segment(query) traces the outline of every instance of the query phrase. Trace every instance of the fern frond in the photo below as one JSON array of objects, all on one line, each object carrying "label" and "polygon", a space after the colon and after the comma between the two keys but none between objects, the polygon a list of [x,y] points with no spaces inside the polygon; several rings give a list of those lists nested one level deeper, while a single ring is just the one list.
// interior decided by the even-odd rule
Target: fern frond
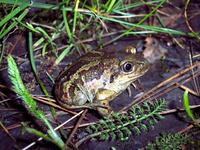
[{"label": "fern frond", "polygon": [[140,105],[137,105],[131,108],[126,114],[114,113],[108,118],[105,118],[101,120],[96,124],[89,126],[87,130],[89,135],[78,142],[77,145],[78,145],[84,141],[84,140],[89,138],[100,137],[101,140],[108,140],[110,136],[112,140],[117,138],[123,141],[128,139],[132,132],[132,131],[136,134],[140,134],[145,131],[147,131],[161,119],[164,117],[159,114],[159,113],[165,110],[166,110],[166,105],[167,105],[166,101],[161,99],[162,100],[157,100],[154,102],[146,102]]},{"label": "fern frond", "polygon": [[184,134],[176,133],[174,134],[171,133],[167,134],[162,134],[161,136],[157,137],[153,143],[149,143],[146,147],[145,149],[148,150],[156,150],[154,149],[161,150],[173,150],[171,149],[181,150],[183,145],[187,144],[188,140],[189,140],[189,136],[188,136]]}]

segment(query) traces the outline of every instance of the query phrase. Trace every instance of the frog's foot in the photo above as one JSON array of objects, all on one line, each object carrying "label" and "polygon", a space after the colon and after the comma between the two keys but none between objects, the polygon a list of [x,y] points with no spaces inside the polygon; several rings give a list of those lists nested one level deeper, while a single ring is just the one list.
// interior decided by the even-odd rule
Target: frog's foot
[{"label": "frog's foot", "polygon": [[97,109],[98,113],[102,116],[108,116],[113,112],[110,106],[109,107],[109,102],[106,100],[102,101],[100,101],[101,105],[105,106],[106,107],[108,108],[97,107]]}]

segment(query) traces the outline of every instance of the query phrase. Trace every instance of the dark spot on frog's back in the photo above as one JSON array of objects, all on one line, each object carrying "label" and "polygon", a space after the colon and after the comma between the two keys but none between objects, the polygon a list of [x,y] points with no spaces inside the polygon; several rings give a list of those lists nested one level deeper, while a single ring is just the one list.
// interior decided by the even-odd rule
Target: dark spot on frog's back
[{"label": "dark spot on frog's back", "polygon": [[[73,74],[74,75],[77,71],[78,70],[85,65],[89,64],[90,62],[98,60],[102,57],[103,53],[97,52],[90,52],[82,56],[76,61],[68,68],[61,72],[60,76],[57,78],[59,82],[60,79],[63,79],[63,81],[69,81]],[[81,73],[82,75],[82,70]]]},{"label": "dark spot on frog's back", "polygon": [[100,63],[96,66],[95,64],[95,66],[91,66],[89,70],[84,70],[80,73],[84,75],[84,78],[86,82],[92,81],[93,79],[97,79],[97,80],[101,78],[101,76],[103,73],[104,68],[103,67],[101,62],[98,62]]},{"label": "dark spot on frog's back", "polygon": [[78,60],[77,62],[72,65],[68,68],[62,71],[57,79],[57,81],[61,81],[64,82],[69,81],[73,74],[74,75],[77,71],[78,70],[82,67],[82,66],[86,64],[88,62]]}]

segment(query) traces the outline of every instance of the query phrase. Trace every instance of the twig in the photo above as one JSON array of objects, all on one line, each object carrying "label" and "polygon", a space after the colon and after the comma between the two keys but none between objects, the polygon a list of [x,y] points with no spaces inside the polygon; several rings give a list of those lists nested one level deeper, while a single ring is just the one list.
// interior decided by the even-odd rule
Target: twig
[{"label": "twig", "polygon": [[194,125],[190,124],[192,125],[190,125],[178,132],[178,133],[182,134],[186,132],[194,127]]},{"label": "twig", "polygon": [[71,114],[76,115],[77,113],[73,111],[71,111],[60,106],[54,103],[46,101],[47,100],[43,100],[34,96],[33,95],[33,99],[34,99],[45,104],[49,105],[53,107],[67,112]]},{"label": "twig", "polygon": [[[84,127],[85,127],[96,124],[98,121],[93,121],[95,122],[91,122],[82,124],[79,125],[79,128]],[[73,124],[72,126],[65,127],[64,129],[69,129],[74,128]]]},{"label": "twig", "polygon": [[12,136],[8,130],[2,123],[3,122],[0,122],[0,126],[6,133],[6,135],[7,133],[9,137],[16,143],[16,139]]},{"label": "twig", "polygon": [[[77,114],[66,121],[58,126],[54,129],[56,131],[63,126],[69,122],[74,119],[78,116],[84,112],[84,110],[81,111]],[[22,149],[22,150],[26,150],[30,148],[31,147],[37,143],[35,142],[38,142],[42,140],[44,138],[41,137],[39,138],[34,142],[33,142],[27,146]]]},{"label": "twig", "polygon": [[[169,87],[163,88],[165,89],[159,90],[162,92],[159,94],[156,93],[160,93],[156,91],[156,92],[151,95],[152,96],[148,98],[148,100],[152,100],[157,98],[165,94],[170,92],[171,91],[176,88],[178,88],[178,86],[177,82],[173,84]],[[184,80],[181,84],[184,84],[188,82],[193,78],[191,76],[185,79]],[[196,77],[200,75],[200,73],[198,73],[194,75]]]},{"label": "twig", "polygon": [[85,109],[78,121],[73,129],[66,142],[65,145],[69,145],[68,144],[71,140],[71,139],[77,130],[80,125],[81,122],[85,116],[88,110],[89,109]]},{"label": "twig", "polygon": [[198,93],[191,89],[185,86],[178,83],[176,83],[181,89],[186,90],[191,94],[198,97],[200,96]]},{"label": "twig", "polygon": [[[179,108],[177,109],[172,109],[164,111],[158,114],[162,115],[165,115],[177,112],[185,111],[185,109],[183,108]],[[191,104],[190,109],[195,109],[200,107],[200,105],[192,105]]]}]

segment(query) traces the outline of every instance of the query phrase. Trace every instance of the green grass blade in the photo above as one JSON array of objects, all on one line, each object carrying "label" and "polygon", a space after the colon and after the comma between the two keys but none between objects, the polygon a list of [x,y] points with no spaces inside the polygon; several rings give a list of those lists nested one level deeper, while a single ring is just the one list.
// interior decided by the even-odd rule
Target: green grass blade
[{"label": "green grass blade", "polygon": [[189,101],[188,91],[186,90],[183,95],[183,102],[185,110],[188,116],[194,121],[195,121],[194,115],[193,114],[190,108]]},{"label": "green grass blade", "polygon": [[68,20],[67,19],[66,10],[63,8],[65,8],[63,5],[62,14],[63,12],[63,17],[65,25],[65,29],[69,39],[72,39],[72,34],[70,30]]},{"label": "green grass blade", "polygon": [[24,128],[27,132],[35,135],[39,137],[41,137],[46,140],[52,142],[54,142],[52,140],[48,135],[41,132],[33,128],[32,128],[25,126],[24,127]]},{"label": "green grass blade", "polygon": [[[35,2],[33,0],[33,4],[29,7],[33,7],[45,9],[57,9],[60,7],[52,4],[43,3]],[[30,2],[26,0],[19,0],[21,1],[17,0],[19,1],[13,0],[0,0],[0,3],[8,4],[12,4],[13,6],[13,4],[18,5],[20,6],[24,4],[25,5],[29,6],[30,4]]]},{"label": "green grass blade", "polygon": [[25,8],[29,6],[29,3],[25,3],[21,5],[9,13],[5,18],[1,20],[0,25],[0,27],[6,23],[21,11],[25,9]]},{"label": "green grass blade", "polygon": [[5,29],[1,35],[0,34],[0,39],[1,39],[13,29],[18,23],[19,22],[28,14],[29,10],[30,9],[25,9],[21,15],[7,28],[6,27],[6,31]]},{"label": "green grass blade", "polygon": [[[162,6],[166,1],[167,0],[162,0],[151,12],[143,17],[137,24],[137,26],[140,25],[151,16],[156,12],[158,8]],[[133,26],[125,32],[116,37],[110,41],[109,41],[102,46],[105,46],[121,38],[126,35],[130,32],[136,28],[135,24],[134,26]]]},{"label": "green grass blade", "polygon": [[45,30],[40,27],[36,27],[35,30],[41,33],[48,42],[52,44],[52,39]]},{"label": "green grass blade", "polygon": [[42,52],[42,56],[44,57],[46,53],[46,49],[48,45],[48,43],[46,43],[43,45]]},{"label": "green grass blade", "polygon": [[73,46],[73,44],[71,44],[64,50],[63,51],[60,55],[56,60],[55,63],[56,65],[60,63],[64,57],[68,54]]},{"label": "green grass blade", "polygon": [[[118,8],[113,10],[113,12],[122,11],[126,10],[126,11],[137,7],[144,6],[144,2],[140,1],[142,2],[135,2],[130,4],[122,5],[124,7]],[[162,1],[163,0],[155,0],[151,1],[145,2],[146,5],[150,5],[158,3]]]},{"label": "green grass blade", "polygon": [[[186,33],[181,31],[168,28],[164,28],[156,26],[152,26],[140,24],[140,25],[132,23],[131,23],[117,19],[105,17],[103,16],[98,16],[99,18],[113,22],[118,23],[124,25],[131,26],[135,26],[137,28],[141,28],[148,31],[152,31],[158,33],[166,33],[174,35],[182,35],[186,36],[188,34]],[[128,34],[130,33],[125,33]]]},{"label": "green grass blade", "polygon": [[38,47],[42,44],[44,44],[42,43],[46,40],[42,37],[40,39],[36,41],[33,45],[33,48],[37,48]]},{"label": "green grass blade", "polygon": [[33,45],[32,42],[32,32],[29,32],[29,52],[31,65],[34,72],[36,75],[36,68],[34,56],[32,46]]},{"label": "green grass blade", "polygon": [[79,2],[81,1],[77,0],[76,0],[74,12],[73,25],[72,34],[74,35],[75,34],[76,26],[77,18],[78,10]]},{"label": "green grass blade", "polygon": [[63,150],[65,146],[64,142],[62,140],[59,136],[55,131],[52,126],[48,120],[45,115],[41,114],[40,117],[44,122],[47,126],[49,130],[47,131],[49,136],[50,136],[53,142],[54,143],[61,149]]},{"label": "green grass blade", "polygon": [[32,41],[32,32],[29,32],[29,52],[31,64],[34,74],[42,90],[46,96],[50,96],[49,95],[44,85],[40,79],[39,79],[36,68],[35,61],[33,53],[33,51],[32,44],[33,46]]},{"label": "green grass blade", "polygon": [[[144,21],[148,19],[150,17],[156,12],[158,8],[162,6],[166,1],[167,0],[162,0],[150,13],[144,16],[144,18],[143,18],[136,24],[139,25],[143,23],[144,23]],[[135,29],[134,25],[133,27],[126,31],[124,34],[126,34],[131,31]]]},{"label": "green grass blade", "polygon": [[111,12],[114,5],[116,1],[117,0],[111,0],[107,9],[106,12]]}]

